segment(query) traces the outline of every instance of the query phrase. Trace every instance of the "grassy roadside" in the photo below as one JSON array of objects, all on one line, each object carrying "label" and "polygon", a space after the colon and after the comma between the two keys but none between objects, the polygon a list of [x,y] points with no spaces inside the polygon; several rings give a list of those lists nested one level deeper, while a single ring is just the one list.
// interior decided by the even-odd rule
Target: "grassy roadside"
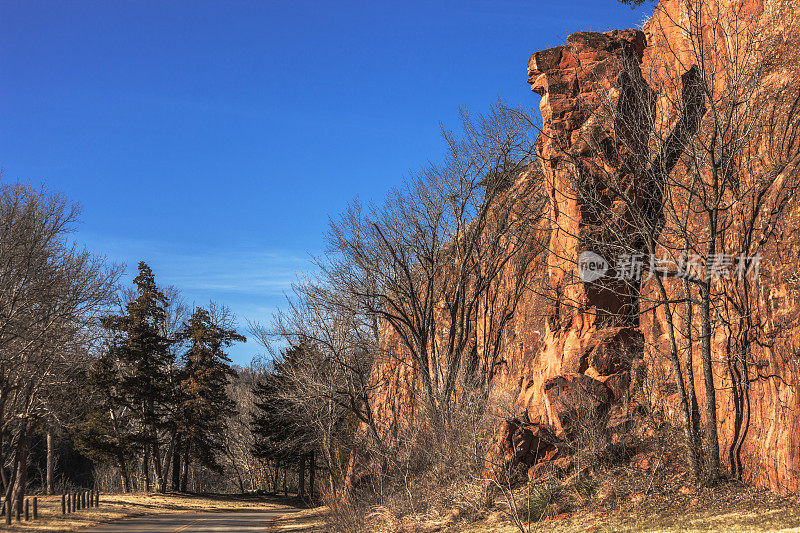
[{"label": "grassy roadside", "polygon": [[66,515],[61,515],[60,496],[39,496],[39,520],[15,523],[7,527],[4,522],[0,522],[0,529],[7,531],[32,531],[69,532],[125,518],[147,515],[201,511],[209,512],[250,510],[291,512],[298,509],[289,504],[285,499],[251,495],[204,495],[144,493],[130,494],[101,494],[99,507],[82,510]]},{"label": "grassy roadside", "polygon": [[323,506],[301,510],[284,515],[270,521],[268,532],[273,533],[313,533],[329,531],[326,526],[326,522],[328,515],[328,508]]}]

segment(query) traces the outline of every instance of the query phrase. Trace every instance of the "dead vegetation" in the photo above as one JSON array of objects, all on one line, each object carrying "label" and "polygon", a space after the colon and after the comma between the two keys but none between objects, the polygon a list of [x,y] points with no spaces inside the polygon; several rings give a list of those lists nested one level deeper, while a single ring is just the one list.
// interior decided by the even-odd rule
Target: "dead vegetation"
[{"label": "dead vegetation", "polygon": [[392,532],[468,532],[563,531],[567,532],[590,531],[754,531],[790,529],[800,527],[800,501],[795,497],[785,497],[735,481],[725,481],[714,487],[702,487],[694,482],[691,472],[682,457],[680,430],[668,423],[654,429],[651,417],[640,416],[631,434],[636,440],[617,461],[608,456],[595,455],[597,461],[591,465],[584,463],[582,469],[530,484],[518,484],[510,493],[512,500],[497,499],[495,505],[467,508],[456,506],[449,508],[433,505],[410,514],[388,500],[385,504],[362,508],[351,517],[361,530]]}]

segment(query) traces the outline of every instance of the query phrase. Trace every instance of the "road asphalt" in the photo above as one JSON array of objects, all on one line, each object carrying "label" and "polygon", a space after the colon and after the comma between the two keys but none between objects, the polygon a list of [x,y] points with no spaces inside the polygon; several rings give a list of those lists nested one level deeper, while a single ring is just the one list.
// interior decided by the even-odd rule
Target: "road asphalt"
[{"label": "road asphalt", "polygon": [[287,511],[254,511],[168,514],[126,519],[92,528],[81,530],[93,533],[189,533],[233,532],[265,532],[273,519],[288,512]]}]

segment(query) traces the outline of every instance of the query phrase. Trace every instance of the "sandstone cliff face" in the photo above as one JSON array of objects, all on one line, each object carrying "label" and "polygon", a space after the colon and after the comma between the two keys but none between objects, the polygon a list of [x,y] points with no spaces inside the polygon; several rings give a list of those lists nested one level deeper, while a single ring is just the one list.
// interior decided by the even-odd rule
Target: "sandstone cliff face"
[{"label": "sandstone cliff face", "polygon": [[[549,428],[557,439],[573,439],[583,423],[599,424],[618,434],[624,432],[627,415],[622,404],[630,382],[631,365],[643,348],[637,310],[638,284],[610,278],[590,279],[581,273],[580,259],[584,253],[606,254],[607,249],[598,249],[601,243],[609,249],[645,250],[622,232],[604,234],[604,221],[597,218],[595,199],[608,198],[608,207],[621,221],[631,216],[626,206],[641,204],[646,187],[627,149],[646,140],[633,138],[650,129],[641,106],[650,107],[654,97],[638,70],[646,40],[642,32],[628,30],[605,33],[580,33],[571,35],[566,45],[534,53],[528,64],[529,84],[541,97],[543,128],[536,146],[544,169],[550,204],[550,238],[547,275],[549,307],[545,317],[540,351],[534,355],[525,371],[516,403],[517,418],[501,425],[487,458],[485,477],[496,476],[522,463],[530,468],[529,478],[537,476],[543,466],[559,459],[537,435]],[[599,155],[598,146],[605,146],[620,156],[611,161]],[[623,188],[610,187],[609,172]],[[520,321],[533,310],[523,308],[519,314]],[[637,105],[631,105],[631,95],[636,95]]]},{"label": "sandstone cliff face", "polygon": [[[492,396],[513,395],[516,416],[500,424],[487,461],[487,476],[523,464],[530,468],[529,476],[537,477],[542,465],[558,461],[559,441],[574,432],[577,418],[597,417],[612,434],[624,432],[627,415],[620,400],[644,380],[666,379],[652,389],[652,401],[674,413],[664,309],[658,306],[642,312],[640,292],[653,289],[626,282],[586,283],[581,277],[578,264],[582,253],[637,248],[638,242],[625,242],[626,234],[603,233],[605,224],[582,198],[608,198],[609,217],[624,220],[630,215],[624,207],[644,200],[649,185],[637,171],[642,164],[626,149],[649,140],[635,136],[658,126],[672,131],[679,119],[665,104],[665,98],[678,96],[694,58],[686,28],[691,26],[691,15],[681,0],[663,0],[642,32],[631,30],[573,34],[565,45],[534,53],[528,64],[529,84],[541,97],[543,130],[537,145],[546,177],[551,227],[545,291],[523,295],[505,340],[503,371],[494,379]],[[800,493],[800,325],[797,320],[800,309],[800,202],[792,198],[774,241],[766,246],[761,278],[747,288],[753,302],[745,310],[759,326],[748,330],[746,354],[741,349],[742,328],[717,328],[713,342],[721,458],[736,477],[779,491]],[[733,48],[746,46],[751,22],[760,12],[796,13],[792,3],[761,0],[717,1],[707,3],[712,14],[736,30],[725,36],[700,23],[704,43]],[[414,374],[412,365],[386,362],[379,369],[385,384],[374,403],[389,433],[404,424],[414,424]],[[785,61],[769,73],[770,82],[782,87],[797,79],[796,48],[787,44],[789,35],[797,35],[797,25],[786,15],[784,24],[758,30]],[[615,201],[604,178],[611,174],[630,186],[621,188],[626,201]],[[695,387],[701,403],[704,394],[699,358],[694,359]],[[405,359],[391,331],[384,332],[384,344],[396,346],[395,360]],[[642,113],[625,103],[632,93],[652,112]],[[619,156],[612,160],[598,155],[605,145]],[[714,81],[715,91],[725,92],[724,77]],[[596,249],[602,241],[608,249]]]}]

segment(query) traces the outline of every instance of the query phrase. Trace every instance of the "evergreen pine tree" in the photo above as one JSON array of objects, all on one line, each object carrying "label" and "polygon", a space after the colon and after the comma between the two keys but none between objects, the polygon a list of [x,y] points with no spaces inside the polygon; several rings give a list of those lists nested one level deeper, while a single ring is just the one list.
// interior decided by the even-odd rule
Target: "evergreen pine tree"
[{"label": "evergreen pine tree", "polygon": [[135,450],[135,443],[133,437],[133,423],[130,410],[125,408],[121,387],[121,380],[113,358],[113,349],[97,359],[89,370],[86,380],[87,392],[91,397],[89,403],[91,407],[87,412],[85,419],[75,427],[75,440],[77,447],[93,460],[103,463],[114,463],[119,469],[123,493],[131,489],[128,464]]},{"label": "evergreen pine tree", "polygon": [[227,386],[234,373],[230,365],[231,361],[224,350],[235,342],[245,342],[245,337],[241,335],[223,319],[217,321],[207,309],[197,308],[179,333],[179,339],[189,344],[184,357],[183,377],[180,385],[181,401],[179,421],[179,435],[184,447],[184,455],[215,471],[221,468],[216,459],[218,453],[222,448],[222,439],[227,419],[236,414],[235,403],[227,396]]},{"label": "evergreen pine tree", "polygon": [[289,377],[292,368],[296,365],[306,350],[314,349],[304,344],[284,350],[274,362],[273,367],[256,385],[253,390],[255,398],[255,410],[252,421],[252,427],[255,440],[253,450],[254,456],[270,461],[277,467],[293,467],[310,451],[314,448],[314,431],[303,423],[307,418],[298,411],[299,407],[292,402],[291,398],[302,397],[302,391],[291,390],[294,382]]},{"label": "evergreen pine tree", "polygon": [[80,429],[80,441],[87,450],[99,457],[113,456],[122,471],[123,485],[127,485],[126,467],[136,449],[142,454],[142,466],[149,491],[151,462],[155,467],[157,482],[162,486],[161,457],[159,433],[170,421],[170,414],[174,409],[175,394],[172,377],[175,360],[170,348],[174,341],[165,335],[168,303],[168,299],[155,283],[154,275],[146,263],[139,262],[138,275],[134,280],[136,294],[125,304],[122,314],[106,316],[101,323],[111,336],[107,352],[96,360],[89,374],[90,393],[97,397],[98,404]]}]

